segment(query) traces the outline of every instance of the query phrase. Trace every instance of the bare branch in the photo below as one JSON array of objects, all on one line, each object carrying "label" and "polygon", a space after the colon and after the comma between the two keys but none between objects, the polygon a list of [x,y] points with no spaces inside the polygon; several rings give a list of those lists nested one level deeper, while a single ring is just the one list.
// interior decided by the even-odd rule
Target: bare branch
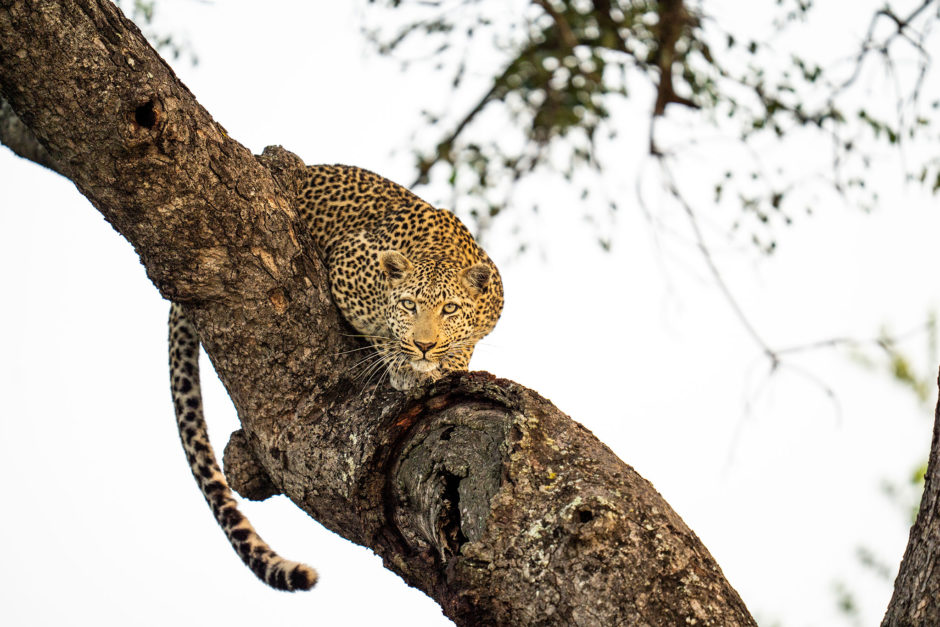
[{"label": "bare branch", "polygon": [[697,217],[694,210],[679,189],[671,172],[662,157],[658,161],[665,179],[667,189],[673,197],[681,206],[688,219],[694,234],[696,244],[716,284],[741,324],[765,355],[769,358],[774,369],[779,365],[779,357],[758,332],[747,316],[729,288],[716,264],[699,225]]}]

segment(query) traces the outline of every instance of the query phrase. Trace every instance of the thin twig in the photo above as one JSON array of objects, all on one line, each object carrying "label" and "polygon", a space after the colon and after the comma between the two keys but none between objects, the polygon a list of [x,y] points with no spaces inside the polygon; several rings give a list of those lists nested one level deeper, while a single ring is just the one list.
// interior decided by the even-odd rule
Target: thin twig
[{"label": "thin twig", "polygon": [[746,314],[727,284],[712,255],[700,227],[694,210],[679,189],[670,170],[663,159],[659,160],[667,189],[680,205],[688,218],[691,227],[696,240],[696,244],[717,286],[724,296],[730,307],[745,329],[766,356],[771,360],[772,368],[776,368],[779,364],[779,358],[777,354],[763,338]]}]

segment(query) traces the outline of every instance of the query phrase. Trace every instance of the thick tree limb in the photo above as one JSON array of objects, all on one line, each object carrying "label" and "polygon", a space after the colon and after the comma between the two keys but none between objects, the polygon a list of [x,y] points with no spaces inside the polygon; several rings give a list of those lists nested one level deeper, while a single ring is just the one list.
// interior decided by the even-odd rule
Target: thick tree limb
[{"label": "thick tree limb", "polygon": [[752,625],[754,621],[705,548],[654,489],[591,434],[531,390],[481,373],[456,375],[409,396],[382,386],[363,389],[352,375],[351,341],[331,300],[323,268],[290,202],[303,164],[288,152],[272,148],[256,159],[212,120],[133,26],[111,4],[96,0],[69,2],[0,0],[0,94],[86,197],[134,247],[162,295],[185,303],[245,428],[230,448],[232,481],[257,498],[278,489],[327,527],[381,555],[387,566],[436,599],[457,624]]}]

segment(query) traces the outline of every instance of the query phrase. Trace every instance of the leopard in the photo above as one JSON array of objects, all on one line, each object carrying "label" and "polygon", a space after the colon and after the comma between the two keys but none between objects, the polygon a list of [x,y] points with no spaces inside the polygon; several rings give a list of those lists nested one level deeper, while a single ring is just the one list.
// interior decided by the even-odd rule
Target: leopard
[{"label": "leopard", "polygon": [[[343,317],[374,352],[363,360],[366,385],[378,374],[397,390],[409,392],[436,381],[453,372],[466,371],[477,343],[494,329],[503,309],[503,285],[497,267],[454,213],[434,207],[404,187],[370,171],[347,165],[308,165],[293,202],[325,265],[333,299]],[[260,580],[279,591],[310,590],[319,577],[311,566],[282,558],[259,535],[240,510],[210,444],[202,406],[198,365],[199,345],[198,332],[179,303],[171,303],[169,323],[169,345],[171,389],[180,438],[193,475],[216,520],[239,557]]]}]

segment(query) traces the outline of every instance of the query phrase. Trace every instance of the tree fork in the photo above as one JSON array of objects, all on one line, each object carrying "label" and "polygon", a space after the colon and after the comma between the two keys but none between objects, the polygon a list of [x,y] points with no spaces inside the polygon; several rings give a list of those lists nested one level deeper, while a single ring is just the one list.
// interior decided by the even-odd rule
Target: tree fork
[{"label": "tree fork", "polygon": [[235,465],[259,464],[271,484],[258,492],[279,490],[328,528],[381,554],[387,566],[432,596],[458,624],[649,624],[753,625],[752,618],[705,548],[654,489],[591,434],[537,394],[514,383],[479,373],[455,375],[409,396],[379,385],[365,388],[355,379],[348,328],[332,304],[323,267],[291,203],[303,167],[298,157],[278,148],[255,158],[216,124],[138,31],[112,4],[98,0],[68,2],[0,0],[0,95],[44,147],[52,161],[133,246],[162,295],[184,303],[237,410],[244,430],[230,457]]}]

